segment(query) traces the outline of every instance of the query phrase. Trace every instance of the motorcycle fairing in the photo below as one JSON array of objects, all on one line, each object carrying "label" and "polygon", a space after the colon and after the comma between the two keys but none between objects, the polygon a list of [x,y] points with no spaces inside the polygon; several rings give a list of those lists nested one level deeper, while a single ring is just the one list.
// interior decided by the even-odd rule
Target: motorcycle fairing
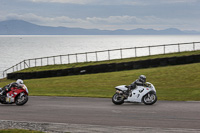
[{"label": "motorcycle fairing", "polygon": [[127,85],[119,85],[121,86],[117,86],[114,88],[118,90],[125,91],[129,89],[125,86]]},{"label": "motorcycle fairing", "polygon": [[[11,103],[15,102],[15,97],[20,94],[20,96],[24,94],[24,91],[21,89],[20,89],[13,88],[11,89],[15,91],[10,91],[6,94],[7,96],[6,97],[6,101],[7,103]],[[27,96],[28,94],[26,90]]]},{"label": "motorcycle fairing", "polygon": [[143,96],[147,94],[147,93],[151,91],[151,89],[147,87],[139,86],[137,86],[136,89],[132,90],[131,94],[129,96],[126,100],[123,101],[128,102],[142,102],[142,100]]}]

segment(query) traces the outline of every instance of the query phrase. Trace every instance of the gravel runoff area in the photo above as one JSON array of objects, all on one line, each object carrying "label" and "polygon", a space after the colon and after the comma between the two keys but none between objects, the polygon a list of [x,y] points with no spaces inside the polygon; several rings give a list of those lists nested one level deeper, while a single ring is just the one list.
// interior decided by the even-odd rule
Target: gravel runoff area
[{"label": "gravel runoff area", "polygon": [[106,126],[98,125],[78,124],[72,124],[60,123],[56,123],[36,122],[32,122],[18,121],[0,120],[0,129],[23,129],[34,130],[51,133],[64,133],[68,132],[73,133],[109,133],[113,132],[120,133],[128,133],[132,132],[137,133],[200,133],[200,129],[192,129],[172,128],[160,128],[144,127],[118,126]]}]

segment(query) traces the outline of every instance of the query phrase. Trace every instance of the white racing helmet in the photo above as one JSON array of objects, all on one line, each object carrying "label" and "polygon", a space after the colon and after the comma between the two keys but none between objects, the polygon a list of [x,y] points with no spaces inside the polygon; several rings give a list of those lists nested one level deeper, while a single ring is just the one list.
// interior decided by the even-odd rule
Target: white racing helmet
[{"label": "white racing helmet", "polygon": [[23,80],[19,79],[17,79],[16,83],[21,84],[23,84]]},{"label": "white racing helmet", "polygon": [[146,81],[146,76],[144,75],[140,75],[139,77],[139,81],[143,83],[147,82]]}]

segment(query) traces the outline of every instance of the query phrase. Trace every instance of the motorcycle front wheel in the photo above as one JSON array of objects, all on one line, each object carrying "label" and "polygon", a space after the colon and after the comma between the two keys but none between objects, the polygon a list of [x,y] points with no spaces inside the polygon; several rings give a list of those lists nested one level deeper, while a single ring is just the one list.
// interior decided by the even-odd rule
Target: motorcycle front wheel
[{"label": "motorcycle front wheel", "polygon": [[20,95],[17,96],[15,100],[16,105],[24,105],[28,100],[28,95],[25,94],[20,97]]},{"label": "motorcycle front wheel", "polygon": [[117,105],[120,105],[124,103],[124,97],[121,95],[117,93],[115,93],[112,98],[112,102]]},{"label": "motorcycle front wheel", "polygon": [[149,93],[145,95],[142,99],[143,103],[146,105],[152,105],[157,101],[157,97],[155,93]]}]

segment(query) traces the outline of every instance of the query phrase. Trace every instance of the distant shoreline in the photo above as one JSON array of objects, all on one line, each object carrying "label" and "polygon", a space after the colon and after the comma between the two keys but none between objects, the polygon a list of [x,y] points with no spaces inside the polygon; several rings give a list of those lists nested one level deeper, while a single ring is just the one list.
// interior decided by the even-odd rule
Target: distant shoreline
[{"label": "distant shoreline", "polygon": [[92,29],[76,28],[64,27],[60,27],[42,26],[38,25],[21,20],[9,20],[5,21],[1,21],[0,24],[0,35],[200,35],[200,32],[198,31],[190,30],[192,31],[187,30],[183,31],[176,28],[171,28],[160,30],[150,29],[146,29],[140,28],[129,30],[120,29],[116,30],[108,30]]}]

